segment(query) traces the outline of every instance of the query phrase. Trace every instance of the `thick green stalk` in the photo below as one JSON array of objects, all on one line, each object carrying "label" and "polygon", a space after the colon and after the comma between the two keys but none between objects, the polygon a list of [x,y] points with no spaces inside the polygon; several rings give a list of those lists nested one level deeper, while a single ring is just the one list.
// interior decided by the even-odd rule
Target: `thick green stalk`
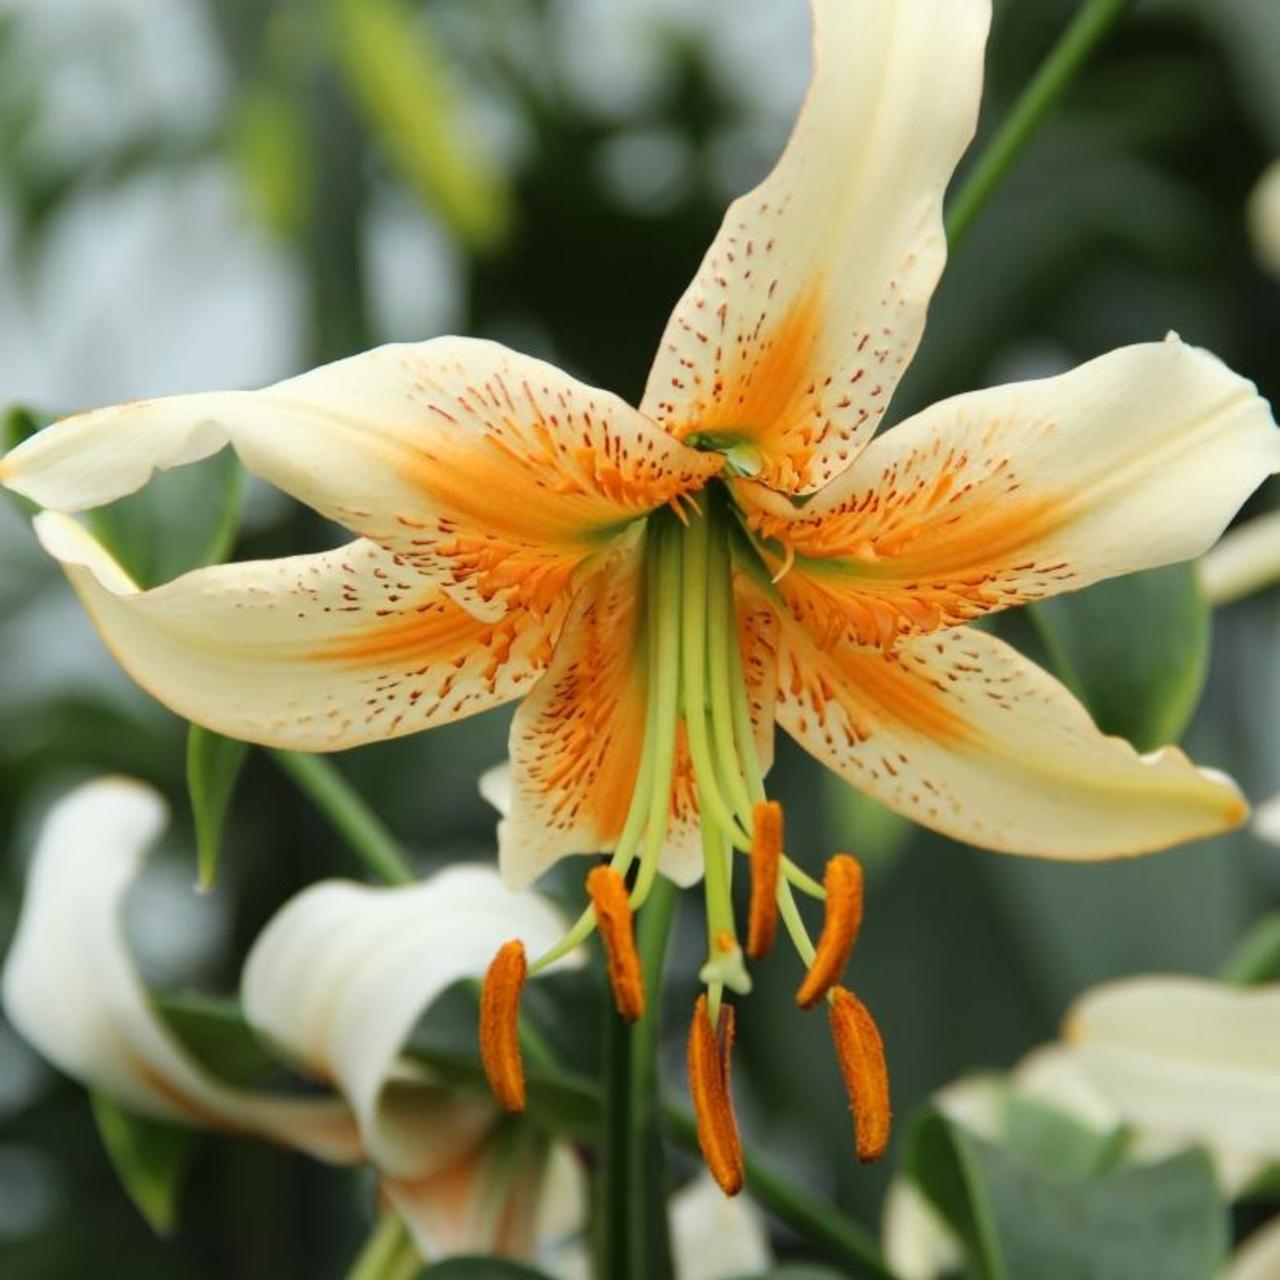
[{"label": "thick green stalk", "polygon": [[608,1280],[660,1280],[671,1275],[671,1259],[667,1225],[655,1055],[658,1043],[662,967],[676,899],[675,886],[659,877],[639,919],[637,940],[648,996],[645,1014],[636,1024],[627,1024],[610,1009],[606,1012],[603,1132],[596,1192],[595,1239],[595,1275]]},{"label": "thick green stalk", "polygon": [[1014,106],[1010,114],[976,164],[947,210],[945,222],[948,242],[953,249],[971,227],[982,207],[999,185],[1051,108],[1059,101],[1092,51],[1115,23],[1131,8],[1134,0],[1083,0],[1075,15]]},{"label": "thick green stalk", "polygon": [[413,883],[417,878],[402,848],[361,796],[328,760],[318,755],[274,749],[270,754],[343,836],[352,850],[378,878],[392,885]]}]

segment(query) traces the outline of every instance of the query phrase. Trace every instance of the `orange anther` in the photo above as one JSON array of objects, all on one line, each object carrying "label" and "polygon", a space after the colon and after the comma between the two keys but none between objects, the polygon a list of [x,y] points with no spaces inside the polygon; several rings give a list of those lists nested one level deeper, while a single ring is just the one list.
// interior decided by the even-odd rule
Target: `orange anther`
[{"label": "orange anther", "polygon": [[778,915],[777,900],[777,884],[781,860],[783,824],[781,807],[776,801],[755,804],[752,815],[752,842],[750,852],[751,888],[748,921],[747,954],[753,959],[762,958],[771,948],[775,938]]},{"label": "orange anther", "polygon": [[824,878],[826,897],[826,915],[813,962],[795,997],[801,1008],[811,1008],[842,976],[860,929],[863,910],[863,877],[860,865],[852,856],[841,854],[829,859]]},{"label": "orange anther", "polygon": [[525,1106],[525,1085],[518,1026],[520,998],[527,971],[524,945],[519,939],[506,942],[496,954],[485,976],[480,1002],[479,1031],[480,1054],[487,1081],[496,1100],[507,1112],[522,1112]]},{"label": "orange anther", "polygon": [[892,1115],[890,1103],[888,1073],[882,1038],[872,1016],[859,999],[846,988],[837,987],[832,994],[829,1010],[830,1025],[837,1056],[854,1117],[855,1137],[858,1156],[863,1163],[878,1160],[886,1150],[890,1135]]},{"label": "orange anther", "polygon": [[743,1155],[729,1088],[730,1061],[734,1032],[734,1010],[729,1004],[721,1004],[718,1030],[712,1027],[707,1008],[707,998],[704,993],[697,1000],[691,1025],[688,1046],[689,1078],[697,1125],[697,1137],[706,1165],[725,1194],[733,1196],[742,1189],[744,1178]]},{"label": "orange anther", "polygon": [[608,975],[618,1013],[632,1023],[642,1017],[645,1007],[645,987],[643,974],[634,938],[633,920],[627,887],[621,875],[612,867],[601,864],[587,875],[586,886],[594,907],[598,929],[605,949]]}]

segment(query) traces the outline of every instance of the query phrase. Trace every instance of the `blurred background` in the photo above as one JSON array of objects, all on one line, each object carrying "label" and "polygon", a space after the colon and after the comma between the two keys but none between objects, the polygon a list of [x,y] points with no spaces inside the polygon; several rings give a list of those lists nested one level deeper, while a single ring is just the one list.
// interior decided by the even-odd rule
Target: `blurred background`
[{"label": "blurred background", "polygon": [[[0,401],[54,414],[140,395],[261,384],[380,342],[462,332],[498,339],[636,400],[667,313],[693,272],[729,198],[762,177],[782,145],[808,75],[808,14],[799,0],[11,0],[0,6]],[[1177,332],[1217,353],[1280,400],[1280,285],[1257,266],[1244,228],[1247,193],[1280,146],[1280,5],[1270,0],[1150,0],[1121,25],[1041,132],[954,257],[894,416],[954,391],[1059,370],[1119,344]],[[855,982],[885,1029],[900,1116],[963,1071],[1006,1065],[1054,1032],[1072,994],[1100,978],[1155,969],[1212,973],[1246,925],[1280,902],[1280,854],[1245,833],[1124,865],[1069,868],[979,853],[918,831],[867,805],[781,740],[775,788],[789,809],[792,855],[815,871],[836,846],[861,854],[872,872]],[[288,894],[318,876],[359,873],[336,837],[265,756],[252,758],[237,796],[217,890],[197,898],[183,767],[185,726],[137,691],[109,660],[59,575],[42,559],[16,506],[0,506],[0,949],[15,919],[33,833],[49,800],[86,775],[122,770],[167,792],[176,815],[169,845],[131,901],[131,927],[148,976],[167,988],[232,993],[248,941]],[[156,1240],[117,1187],[81,1090],[51,1072],[0,1021],[0,1272],[9,1280],[114,1273],[144,1278],[323,1277],[339,1274],[369,1224],[363,1193],[345,1177],[260,1145],[203,1140],[174,1240]],[[744,1133],[805,1185],[875,1225],[886,1174],[857,1167],[824,1021],[793,1013],[794,964],[764,965],[741,1016],[736,1091]],[[505,756],[506,712],[350,755],[338,762],[425,867],[494,854],[493,815],[474,790],[477,774]],[[1280,788],[1280,610],[1265,596],[1219,612],[1198,645],[1185,707],[1206,683],[1185,741],[1198,759],[1231,770],[1255,801]],[[1076,8],[1069,0],[997,3],[979,147]],[[276,494],[251,487],[238,557],[315,550],[335,534]],[[697,966],[698,902],[689,899],[668,986],[669,1084],[682,1086],[682,1035]],[[1106,727],[1148,738],[1183,725],[1151,720],[1114,686],[1094,708]],[[595,1050],[590,996],[573,1007],[584,1067]]]}]

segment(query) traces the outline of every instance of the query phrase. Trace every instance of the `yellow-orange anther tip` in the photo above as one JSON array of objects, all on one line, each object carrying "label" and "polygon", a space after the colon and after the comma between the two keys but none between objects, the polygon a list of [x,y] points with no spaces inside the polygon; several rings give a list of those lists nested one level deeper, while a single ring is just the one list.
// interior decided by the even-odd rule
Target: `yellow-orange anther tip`
[{"label": "yellow-orange anther tip", "polygon": [[634,926],[628,891],[622,876],[612,867],[601,863],[587,875],[586,886],[595,911],[597,926],[605,950],[608,977],[618,1012],[626,1021],[635,1022],[644,1015],[646,994],[643,971],[634,939]]},{"label": "yellow-orange anther tip", "polygon": [[479,1027],[480,1054],[486,1078],[495,1099],[508,1112],[522,1112],[525,1106],[525,1081],[519,1039],[519,1003],[527,972],[527,962],[523,943],[516,939],[503,944],[494,957],[484,978],[480,1004]]},{"label": "yellow-orange anther tip", "polygon": [[718,1028],[712,1026],[704,993],[697,999],[691,1024],[688,1045],[689,1082],[696,1117],[698,1142],[706,1164],[722,1191],[729,1196],[737,1195],[744,1185],[744,1161],[729,1085],[731,1054],[734,1032],[734,1014],[732,1005],[721,1004]]},{"label": "yellow-orange anther tip", "polygon": [[778,915],[777,884],[781,861],[783,838],[783,818],[781,806],[777,802],[761,801],[754,806],[752,816],[752,840],[750,852],[751,887],[746,950],[751,959],[761,959],[772,947],[776,933]]},{"label": "yellow-orange anther tip", "polygon": [[796,996],[796,1001],[803,1009],[811,1008],[841,979],[861,927],[863,908],[863,876],[860,864],[849,854],[837,854],[829,860],[824,877],[826,896],[826,912],[814,959]]},{"label": "yellow-orange anther tip", "polygon": [[846,988],[838,987],[833,991],[829,1009],[831,1030],[841,1072],[854,1116],[855,1141],[858,1157],[865,1164],[882,1158],[888,1146],[892,1124],[888,1071],[882,1038],[873,1017],[859,999]]}]

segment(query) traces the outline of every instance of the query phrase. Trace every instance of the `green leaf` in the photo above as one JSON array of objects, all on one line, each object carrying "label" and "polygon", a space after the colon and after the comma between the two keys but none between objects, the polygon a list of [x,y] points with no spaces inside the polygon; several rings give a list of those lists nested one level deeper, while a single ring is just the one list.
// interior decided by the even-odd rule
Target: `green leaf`
[{"label": "green leaf", "polygon": [[794,1264],[773,1268],[766,1272],[734,1277],[734,1280],[842,1280],[843,1273],[828,1268],[805,1264]]},{"label": "green leaf", "polygon": [[908,1171],[962,1241],[980,1280],[1201,1280],[1215,1273],[1228,1248],[1227,1214],[1216,1187],[1211,1162],[1203,1152],[1190,1151],[1158,1164],[1132,1166],[1081,1177],[1047,1172],[1040,1162],[980,1139],[935,1111],[920,1118],[910,1134],[906,1162]]},{"label": "green leaf", "polygon": [[1182,564],[1113,579],[1030,606],[1027,612],[1037,627],[1055,673],[1085,702],[1104,732],[1121,735],[1143,751],[1178,740],[1195,710],[1206,677],[1212,617],[1190,564]]},{"label": "green leaf", "polygon": [[155,586],[196,568],[224,560],[232,550],[238,530],[243,486],[243,472],[232,450],[225,450],[198,463],[155,474],[141,490],[87,514],[93,532],[141,587]]},{"label": "green leaf", "polygon": [[196,1134],[188,1128],[133,1113],[102,1093],[90,1094],[93,1113],[102,1142],[128,1196],[155,1232],[162,1236],[170,1233],[176,1221],[177,1202]]},{"label": "green leaf", "polygon": [[280,1061],[247,1022],[237,1001],[194,996],[170,995],[153,995],[153,1004],[166,1026],[189,1053],[210,1073],[228,1084],[242,1086],[253,1084],[280,1065]]},{"label": "green leaf", "polygon": [[459,1256],[428,1266],[417,1273],[416,1280],[550,1280],[544,1273],[520,1264],[494,1257],[480,1256],[465,1257]]},{"label": "green leaf", "polygon": [[[31,436],[54,419],[51,415],[43,414],[24,406],[13,405],[5,412],[0,430],[0,454],[6,453]],[[26,515],[35,515],[39,510],[39,506],[24,497],[6,490]]]},{"label": "green leaf", "polygon": [[1223,982],[1244,986],[1260,985],[1280,979],[1280,913],[1271,913],[1255,923],[1238,942],[1219,970],[1219,976]]},{"label": "green leaf", "polygon": [[206,890],[213,885],[221,846],[222,830],[231,798],[249,749],[249,744],[222,736],[195,724],[189,727],[187,750],[187,780],[196,831],[199,887]]},{"label": "green leaf", "polygon": [[510,200],[502,174],[472,137],[450,86],[449,62],[437,49],[425,24],[404,0],[332,0],[332,21],[326,25],[332,42],[331,55],[343,76],[354,107],[364,118],[389,159],[420,198],[474,248],[490,248],[504,237],[510,221]]}]

